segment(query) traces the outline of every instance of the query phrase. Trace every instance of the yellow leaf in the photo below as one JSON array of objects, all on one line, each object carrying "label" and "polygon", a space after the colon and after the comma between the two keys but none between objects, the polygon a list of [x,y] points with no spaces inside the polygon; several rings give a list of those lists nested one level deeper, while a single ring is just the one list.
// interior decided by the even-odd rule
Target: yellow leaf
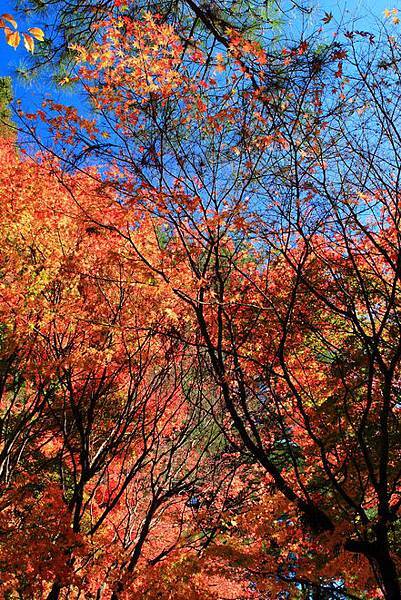
[{"label": "yellow leaf", "polygon": [[390,17],[391,13],[392,12],[388,9],[385,9],[384,11],[384,15],[386,18]]},{"label": "yellow leaf", "polygon": [[35,28],[29,28],[28,30],[34,38],[38,40],[39,41],[44,41],[44,33],[42,30],[42,29],[34,27]]},{"label": "yellow leaf", "polygon": [[5,20],[11,24],[16,30],[17,26],[17,23],[12,15],[6,13],[1,15],[1,18]]},{"label": "yellow leaf", "polygon": [[23,33],[24,45],[27,50],[32,53],[34,52],[34,40],[30,35]]},{"label": "yellow leaf", "polygon": [[14,48],[17,48],[20,42],[20,35],[18,31],[11,32],[13,31],[9,30],[11,29],[5,28],[5,33],[8,46],[9,45]]}]

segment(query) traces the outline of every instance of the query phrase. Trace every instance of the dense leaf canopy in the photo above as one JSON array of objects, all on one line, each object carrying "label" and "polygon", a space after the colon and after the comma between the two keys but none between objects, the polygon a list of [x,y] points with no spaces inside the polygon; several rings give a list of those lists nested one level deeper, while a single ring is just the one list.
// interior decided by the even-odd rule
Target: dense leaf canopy
[{"label": "dense leaf canopy", "polygon": [[401,421],[401,244],[400,213],[401,149],[400,43],[398,10],[389,8],[376,32],[336,26],[331,12],[317,16],[311,26],[285,27],[289,15],[302,21],[308,7],[244,2],[207,3],[110,1],[81,3],[50,1],[22,2],[19,7],[47,9],[44,42],[39,41],[35,67],[50,65],[60,87],[72,85],[83,106],[65,104],[48,94],[40,111],[28,113],[17,108],[11,124],[8,81],[1,84],[0,257],[0,555],[1,585],[5,598],[126,600],[132,599],[359,598],[400,599]]}]

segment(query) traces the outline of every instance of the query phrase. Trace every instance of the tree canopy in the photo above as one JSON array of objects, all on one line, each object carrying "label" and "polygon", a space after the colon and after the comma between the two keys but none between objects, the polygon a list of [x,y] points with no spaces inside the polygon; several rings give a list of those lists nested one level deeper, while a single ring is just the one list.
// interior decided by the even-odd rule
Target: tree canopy
[{"label": "tree canopy", "polygon": [[[333,25],[334,15],[323,12],[310,26],[302,22],[308,7],[292,5],[301,26],[275,31],[275,18],[289,16],[284,5],[252,3],[138,2],[110,0],[79,5],[62,1],[22,2],[19,7],[44,8],[55,29],[38,53],[37,66],[49,62],[61,87],[72,83],[83,103],[71,106],[48,94],[38,112],[14,112],[21,140],[3,134],[1,150],[0,374],[1,582],[5,598],[90,599],[337,599],[400,598],[401,430],[400,378],[401,374],[400,83],[400,35],[397,9],[389,9],[375,31]],[[10,129],[8,79],[0,100],[2,128]]]}]

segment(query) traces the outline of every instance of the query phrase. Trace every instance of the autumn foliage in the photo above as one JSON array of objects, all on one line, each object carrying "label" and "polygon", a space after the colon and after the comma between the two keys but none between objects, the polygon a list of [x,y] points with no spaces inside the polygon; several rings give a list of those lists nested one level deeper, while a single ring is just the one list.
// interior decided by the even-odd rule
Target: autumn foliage
[{"label": "autumn foliage", "polygon": [[[401,431],[400,426],[401,331],[400,141],[400,43],[396,32],[386,30],[381,38],[360,30],[323,37],[334,16],[326,13],[315,33],[275,49],[261,36],[251,36],[203,5],[187,2],[196,22],[148,11],[130,15],[130,2],[102,6],[102,18],[91,24],[92,42],[72,44],[76,63],[60,85],[73,83],[86,95],[83,110],[48,98],[37,113],[19,113],[22,140],[2,136],[0,179],[0,479],[1,587],[4,598],[109,599],[400,598]],[[397,11],[388,11],[389,27],[397,27]]]},{"label": "autumn foliage", "polygon": [[7,44],[14,48],[17,48],[22,40],[27,51],[33,53],[35,48],[35,40],[44,42],[44,33],[40,28],[34,27],[30,27],[27,33],[23,31],[21,35],[18,30],[18,24],[13,15],[5,13],[0,15],[0,27],[4,32],[5,37]]}]

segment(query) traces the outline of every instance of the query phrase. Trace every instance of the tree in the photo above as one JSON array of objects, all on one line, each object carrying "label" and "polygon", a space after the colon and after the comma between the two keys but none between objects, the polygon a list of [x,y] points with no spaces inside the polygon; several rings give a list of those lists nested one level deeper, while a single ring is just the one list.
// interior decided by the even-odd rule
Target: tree
[{"label": "tree", "polygon": [[[398,38],[385,32],[381,40],[363,31],[346,32],[344,40],[321,45],[314,35],[282,50],[280,59],[272,59],[261,44],[230,30],[226,53],[205,52],[195,46],[184,61],[181,35],[150,13],[140,20],[112,15],[103,23],[98,44],[76,48],[82,64],[76,75],[94,105],[95,117],[83,123],[70,108],[47,102],[45,121],[63,143],[59,158],[68,166],[84,170],[116,191],[115,205],[131,212],[124,222],[105,219],[92,209],[85,216],[99,228],[121,237],[158,284],[166,286],[176,298],[170,309],[174,325],[169,337],[196,348],[201,375],[201,391],[230,448],[256,470],[260,488],[256,492],[248,478],[250,501],[232,509],[240,520],[212,536],[206,552],[223,558],[221,568],[241,564],[242,578],[252,575],[256,593],[302,588],[332,594],[341,586],[341,593],[399,598],[399,446],[398,383],[400,359],[399,305],[399,161]],[[157,245],[148,245],[134,238],[139,214],[157,234]],[[93,174],[93,161],[103,164],[100,174]],[[263,515],[262,526],[256,525],[255,515]],[[73,152],[64,144],[73,139]]]},{"label": "tree", "polygon": [[112,13],[116,17],[127,16],[133,18],[140,18],[146,12],[158,14],[163,22],[172,24],[185,43],[190,44],[193,36],[197,41],[209,39],[206,45],[220,44],[227,47],[229,43],[228,29],[233,29],[242,34],[261,35],[264,29],[277,27],[290,11],[295,9],[310,12],[299,3],[290,2],[289,8],[278,2],[246,2],[242,1],[218,2],[196,2],[192,0],[179,0],[175,2],[148,0],[139,0],[126,2],[110,0],[89,0],[85,3],[69,2],[62,0],[20,0],[16,7],[24,14],[38,14],[48,25],[47,30],[54,32],[52,39],[48,39],[46,45],[41,47],[42,56],[39,60],[44,63],[48,62],[53,69],[58,61],[64,67],[71,67],[75,57],[71,47],[78,44],[90,47],[96,40],[97,24]]},{"label": "tree", "polygon": [[[51,159],[41,165],[17,156],[12,141],[3,145],[3,168],[0,175],[2,260],[0,286],[1,308],[1,525],[2,544],[0,554],[3,594],[18,594],[20,598],[77,596],[121,598],[136,593],[145,569],[158,570],[158,564],[187,543],[193,553],[198,545],[190,529],[192,509],[189,502],[195,488],[208,481],[210,499],[226,487],[232,466],[217,454],[224,441],[197,386],[199,380],[198,359],[191,346],[166,334],[174,328],[173,299],[166,285],[158,285],[150,269],[135,257],[128,242],[114,230],[118,220],[122,227],[128,216],[125,207],[117,206],[113,189],[97,184],[97,174],[65,177]],[[158,239],[148,220],[137,215],[138,230],[129,232],[146,250],[158,249]],[[104,229],[105,217],[110,219],[109,229]],[[103,226],[94,225],[95,214]]]},{"label": "tree", "polygon": [[11,78],[3,77],[5,78],[0,78],[0,133],[3,138],[8,136],[10,131],[11,119],[11,111],[9,105],[12,99],[12,91]]}]

